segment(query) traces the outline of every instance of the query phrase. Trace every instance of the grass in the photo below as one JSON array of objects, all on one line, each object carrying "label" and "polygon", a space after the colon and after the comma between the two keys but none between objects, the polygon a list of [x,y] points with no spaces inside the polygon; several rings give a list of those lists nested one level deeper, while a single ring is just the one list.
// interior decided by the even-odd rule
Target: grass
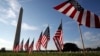
[{"label": "grass", "polygon": [[[72,52],[73,53],[65,52],[48,52],[50,53],[42,52],[34,52],[30,54],[26,53],[21,53],[23,52],[19,53],[7,52],[0,52],[0,56],[84,56],[83,53],[77,52],[78,53]],[[89,52],[85,54],[87,55],[85,56],[100,56],[100,52]]]}]

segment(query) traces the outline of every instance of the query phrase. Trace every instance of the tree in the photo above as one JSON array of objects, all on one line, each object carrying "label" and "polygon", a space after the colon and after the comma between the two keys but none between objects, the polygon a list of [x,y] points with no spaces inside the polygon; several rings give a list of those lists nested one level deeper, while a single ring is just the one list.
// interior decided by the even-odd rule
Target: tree
[{"label": "tree", "polygon": [[73,43],[65,43],[64,46],[63,51],[79,51],[79,49],[77,45]]},{"label": "tree", "polygon": [[7,50],[4,48],[5,47],[1,48],[1,52],[5,52]]},{"label": "tree", "polygon": [[96,51],[100,51],[100,47],[98,47],[97,46]]}]

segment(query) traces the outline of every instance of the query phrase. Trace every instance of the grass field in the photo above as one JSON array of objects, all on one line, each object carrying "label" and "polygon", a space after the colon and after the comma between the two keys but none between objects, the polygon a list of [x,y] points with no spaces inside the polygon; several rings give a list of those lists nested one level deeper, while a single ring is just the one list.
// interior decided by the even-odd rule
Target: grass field
[{"label": "grass field", "polygon": [[[79,53],[76,53],[72,52],[74,53],[62,52],[63,53],[57,52],[48,52],[50,53],[42,52],[34,52],[30,54],[26,53],[19,53],[7,52],[0,52],[0,56],[84,56],[83,53],[77,52]],[[86,52],[86,56],[100,56],[100,52],[88,52],[87,54]]]}]

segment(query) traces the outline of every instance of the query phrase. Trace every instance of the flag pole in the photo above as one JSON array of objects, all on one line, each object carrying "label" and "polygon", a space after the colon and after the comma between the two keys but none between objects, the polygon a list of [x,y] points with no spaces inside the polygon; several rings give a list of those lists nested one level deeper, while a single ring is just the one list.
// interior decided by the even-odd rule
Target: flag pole
[{"label": "flag pole", "polygon": [[[47,55],[47,46],[46,46],[46,55]],[[49,23],[47,27],[49,27]],[[49,45],[47,44],[47,45]]]},{"label": "flag pole", "polygon": [[81,42],[82,40],[83,52],[84,56],[86,56],[85,50],[84,41],[82,36],[82,32],[80,26],[80,24],[76,23],[78,24],[78,28],[80,33]]}]

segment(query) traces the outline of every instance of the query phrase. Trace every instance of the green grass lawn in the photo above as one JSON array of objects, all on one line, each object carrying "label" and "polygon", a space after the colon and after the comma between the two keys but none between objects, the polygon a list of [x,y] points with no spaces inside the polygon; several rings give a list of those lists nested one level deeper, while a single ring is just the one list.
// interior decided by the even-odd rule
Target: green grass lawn
[{"label": "green grass lawn", "polygon": [[[76,53],[72,52],[74,53],[62,52],[63,53],[59,52],[48,52],[50,53],[42,52],[34,52],[30,54],[26,53],[19,53],[7,52],[0,52],[0,56],[84,56],[83,53],[77,52],[79,53]],[[88,52],[90,53],[86,53],[86,56],[100,56],[100,52]]]}]

